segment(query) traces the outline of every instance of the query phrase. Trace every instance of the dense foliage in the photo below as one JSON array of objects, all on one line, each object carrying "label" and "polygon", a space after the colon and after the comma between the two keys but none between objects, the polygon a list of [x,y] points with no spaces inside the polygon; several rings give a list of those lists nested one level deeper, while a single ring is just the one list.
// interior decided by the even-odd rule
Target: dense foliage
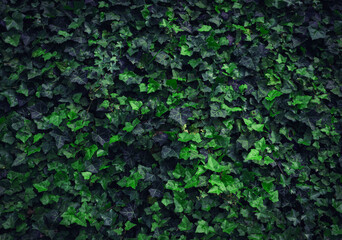
[{"label": "dense foliage", "polygon": [[0,239],[224,239],[342,239],[342,158],[341,153],[342,111],[342,1],[316,0],[179,0],[110,0],[106,1],[26,0],[0,0]]}]

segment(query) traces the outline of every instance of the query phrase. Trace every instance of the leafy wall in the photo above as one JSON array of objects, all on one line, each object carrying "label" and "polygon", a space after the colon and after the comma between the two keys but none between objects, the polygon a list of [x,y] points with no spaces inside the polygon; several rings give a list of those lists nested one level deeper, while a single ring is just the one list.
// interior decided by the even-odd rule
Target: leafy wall
[{"label": "leafy wall", "polygon": [[342,159],[341,155],[342,67],[342,5],[340,1],[322,0],[240,0],[224,1],[188,0],[172,1],[166,0],[50,1],[1,0],[0,15],[0,239],[284,239],[342,239]]}]

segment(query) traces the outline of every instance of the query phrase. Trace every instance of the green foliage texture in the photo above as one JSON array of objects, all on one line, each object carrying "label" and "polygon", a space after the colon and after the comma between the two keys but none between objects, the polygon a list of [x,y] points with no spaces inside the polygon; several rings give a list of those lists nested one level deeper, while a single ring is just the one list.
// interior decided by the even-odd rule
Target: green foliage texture
[{"label": "green foliage texture", "polygon": [[74,239],[78,240],[93,239],[230,239],[271,240],[316,239],[338,240],[342,238],[342,119],[342,2],[337,0],[98,0],[0,0],[0,239]]}]

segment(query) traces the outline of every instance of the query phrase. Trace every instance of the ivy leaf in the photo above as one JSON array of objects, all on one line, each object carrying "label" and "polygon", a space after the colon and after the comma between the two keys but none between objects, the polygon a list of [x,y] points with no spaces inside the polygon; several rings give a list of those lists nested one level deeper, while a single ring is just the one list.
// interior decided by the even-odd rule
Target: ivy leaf
[{"label": "ivy leaf", "polygon": [[15,47],[18,47],[20,40],[20,36],[19,34],[15,34],[11,32],[7,32],[3,34],[3,38],[4,42],[5,42]]},{"label": "ivy leaf", "polygon": [[81,172],[82,175],[85,180],[89,180],[92,174],[91,172]]},{"label": "ivy leaf", "polygon": [[286,218],[293,223],[294,226],[298,225],[300,222],[298,219],[299,213],[296,211],[292,209],[290,214],[287,215]]},{"label": "ivy leaf", "polygon": [[178,156],[177,152],[173,149],[172,148],[167,146],[163,146],[161,153],[163,159],[175,157],[177,158]]},{"label": "ivy leaf", "polygon": [[130,187],[134,189],[136,189],[137,185],[138,185],[138,181],[144,177],[138,172],[136,172],[132,174],[126,179],[126,187]]},{"label": "ivy leaf", "polygon": [[84,73],[80,75],[73,73],[70,78],[70,80],[72,83],[76,83],[80,85],[84,85],[87,84],[88,80],[88,79],[85,73]]},{"label": "ivy leaf", "polygon": [[307,108],[308,103],[309,103],[312,98],[312,96],[308,96],[304,95],[305,96],[296,96],[290,103],[289,101],[289,105],[293,105],[296,106],[296,105],[301,109]]},{"label": "ivy leaf", "polygon": [[85,156],[85,160],[90,160],[94,154],[98,149],[97,145],[94,144],[92,145],[84,150],[86,150]]},{"label": "ivy leaf", "polygon": [[84,227],[87,227],[86,219],[81,217],[78,217],[77,214],[76,209],[73,207],[69,206],[66,212],[65,212],[60,216],[64,219],[59,223],[62,225],[69,226],[72,224],[77,224]]},{"label": "ivy leaf", "polygon": [[128,231],[134,227],[135,226],[137,225],[129,221],[128,220],[125,224],[125,230]]},{"label": "ivy leaf", "polygon": [[254,134],[250,134],[249,136],[248,134],[248,138],[246,135],[242,135],[238,138],[237,142],[241,143],[242,147],[246,150],[247,150],[252,147],[255,141],[255,136]]},{"label": "ivy leaf", "polygon": [[265,138],[264,137],[262,138],[258,141],[254,143],[254,145],[256,149],[257,150],[261,152],[264,152],[266,150],[266,146],[267,147]]},{"label": "ivy leaf", "polygon": [[62,148],[63,146],[66,141],[70,141],[70,138],[66,136],[60,135],[59,133],[55,132],[51,132],[50,135],[55,138],[56,145],[58,149]]},{"label": "ivy leaf", "polygon": [[275,162],[271,157],[267,156],[265,156],[264,161],[265,164],[267,165]]},{"label": "ivy leaf", "polygon": [[128,85],[135,84],[140,84],[142,81],[143,77],[139,76],[133,72],[131,71],[125,71],[125,72],[120,74],[119,77],[120,80],[124,82]]},{"label": "ivy leaf", "polygon": [[6,221],[3,222],[2,225],[4,229],[11,229],[15,228],[16,223],[18,218],[17,215],[18,214],[12,213],[11,213],[6,220]]},{"label": "ivy leaf", "polygon": [[26,163],[27,159],[26,157],[26,153],[19,153],[21,154],[17,154],[17,156],[15,160],[12,164],[12,167],[18,166],[22,164]]},{"label": "ivy leaf", "polygon": [[181,48],[181,55],[188,56],[192,56],[193,52],[188,48],[190,47],[186,45],[182,45]]},{"label": "ivy leaf", "polygon": [[213,28],[209,25],[202,25],[201,28],[198,29],[199,32],[207,32],[211,30]]},{"label": "ivy leaf", "polygon": [[228,220],[224,220],[221,226],[223,232],[228,233],[226,234],[230,234],[237,228],[238,224],[233,222],[229,222]]},{"label": "ivy leaf", "polygon": [[272,101],[276,98],[282,95],[283,95],[283,93],[277,90],[274,89],[272,90],[268,93],[267,97],[265,97],[266,100],[271,101]]},{"label": "ivy leaf", "polygon": [[215,232],[214,228],[210,226],[209,228],[208,222],[207,222],[203,220],[199,220],[198,223],[197,227],[195,232],[198,233],[203,233],[208,234],[210,232]]},{"label": "ivy leaf", "polygon": [[251,160],[256,161],[260,161],[262,160],[262,156],[259,155],[259,150],[255,149],[251,149],[245,160],[246,161]]},{"label": "ivy leaf", "polygon": [[147,87],[147,93],[149,94],[157,91],[160,87],[160,83],[156,81],[153,79],[149,79],[149,83]]},{"label": "ivy leaf", "polygon": [[186,216],[185,214],[182,219],[180,224],[178,225],[178,229],[181,231],[187,231],[191,230],[191,229],[193,225]]},{"label": "ivy leaf", "polygon": [[269,199],[274,203],[279,201],[279,195],[278,191],[273,191],[269,193],[270,195]]},{"label": "ivy leaf", "polygon": [[169,65],[171,58],[168,54],[163,51],[158,52],[160,53],[153,53],[156,54],[155,57],[155,61],[160,64],[164,66],[165,67]]},{"label": "ivy leaf", "polygon": [[65,114],[61,114],[61,112],[53,112],[50,116],[49,118],[49,122],[56,126],[56,127],[60,127],[59,126],[66,117],[66,115]]},{"label": "ivy leaf", "polygon": [[140,123],[140,121],[137,117],[132,123],[128,122],[125,123],[125,128],[124,126],[123,130],[128,132],[132,132],[135,127]]},{"label": "ivy leaf", "polygon": [[132,205],[130,205],[124,208],[120,211],[121,214],[126,217],[130,220],[131,220],[135,217],[135,213],[134,209]]},{"label": "ivy leaf", "polygon": [[114,143],[120,141],[121,138],[120,135],[113,135],[110,139],[109,143],[112,144],[110,143]]},{"label": "ivy leaf", "polygon": [[150,188],[152,189],[149,189],[149,194],[150,192],[151,197],[158,197],[156,198],[162,197],[163,194],[162,193],[160,190],[154,188]]},{"label": "ivy leaf", "polygon": [[258,197],[257,199],[250,201],[250,204],[251,206],[256,208],[260,210],[261,209],[264,207],[263,200],[263,198],[262,197]]},{"label": "ivy leaf", "polygon": [[47,113],[48,109],[46,104],[42,102],[37,102],[36,104],[27,108],[30,112],[31,114],[31,118],[34,119],[41,119],[43,115]]},{"label": "ivy leaf", "polygon": [[102,147],[104,144],[109,142],[110,141],[111,131],[108,129],[103,127],[99,127],[96,129],[96,133],[92,133],[92,137],[94,141],[100,143]]},{"label": "ivy leaf", "polygon": [[139,108],[143,105],[142,101],[131,101],[129,102],[133,110],[137,110],[135,111],[139,110]]},{"label": "ivy leaf", "polygon": [[186,108],[182,108],[178,107],[171,110],[170,113],[169,117],[177,122],[182,126],[186,124],[188,119],[192,117],[192,113],[191,113],[190,109]]},{"label": "ivy leaf", "polygon": [[34,138],[33,143],[36,143],[37,142],[44,137],[45,134],[43,133],[39,133],[35,135],[34,134]]},{"label": "ivy leaf", "polygon": [[211,104],[210,107],[210,116],[214,118],[225,118],[227,115],[227,111],[222,110],[219,105],[215,104]]},{"label": "ivy leaf", "polygon": [[179,136],[178,141],[182,142],[186,142],[193,141],[199,143],[202,141],[199,133],[190,133],[184,132],[177,135]]},{"label": "ivy leaf", "polygon": [[251,126],[252,129],[258,132],[262,132],[264,127],[264,124],[259,124],[253,123]]},{"label": "ivy leaf", "polygon": [[39,183],[33,184],[33,185],[37,190],[38,192],[42,192],[47,191],[49,186],[50,186],[50,182],[48,179]]},{"label": "ivy leaf", "polygon": [[208,156],[208,161],[206,165],[204,166],[205,168],[210,170],[214,172],[222,172],[229,169],[229,167],[227,166],[223,166],[218,163],[213,157],[210,153]]},{"label": "ivy leaf", "polygon": [[326,32],[324,30],[320,30],[312,26],[309,26],[308,29],[310,36],[312,40],[316,40],[322,38],[326,38]]}]

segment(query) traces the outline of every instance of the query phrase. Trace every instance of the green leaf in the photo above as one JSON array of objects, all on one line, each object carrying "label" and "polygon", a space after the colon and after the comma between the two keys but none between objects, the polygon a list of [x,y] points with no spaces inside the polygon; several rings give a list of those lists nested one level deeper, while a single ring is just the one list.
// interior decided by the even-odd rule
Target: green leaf
[{"label": "green leaf", "polygon": [[190,133],[184,132],[177,135],[179,136],[178,141],[182,142],[186,142],[193,141],[199,143],[202,141],[199,133]]},{"label": "green leaf", "polygon": [[264,98],[269,101],[273,101],[275,98],[280,96],[284,94],[283,93],[277,90],[274,89],[272,90],[268,93],[267,97]]},{"label": "green leaf", "polygon": [[242,135],[238,138],[237,142],[241,143],[242,147],[246,150],[247,150],[252,147],[254,142],[255,142],[255,135],[253,134],[251,134],[247,136],[246,135]]},{"label": "green leaf", "polygon": [[125,123],[125,128],[124,126],[123,130],[129,132],[133,131],[133,130],[140,122],[140,121],[137,117],[132,123],[128,122]]},{"label": "green leaf", "polygon": [[40,152],[41,151],[41,147],[37,147],[37,146],[32,145],[27,147],[26,146],[25,152],[26,150],[27,156],[29,156],[37,152]]},{"label": "green leaf", "polygon": [[326,38],[326,32],[324,30],[320,30],[315,28],[311,26],[309,26],[308,29],[311,39],[314,40],[324,38]]},{"label": "green leaf", "polygon": [[338,236],[342,235],[342,227],[338,227],[340,226],[333,224],[335,225],[331,225],[332,229],[332,235],[337,236]]},{"label": "green leaf", "polygon": [[184,175],[184,169],[181,164],[177,163],[175,170],[172,172],[173,176],[177,179],[178,179]]},{"label": "green leaf", "polygon": [[277,190],[275,191],[273,191],[269,193],[270,195],[269,199],[274,203],[279,201],[279,195]]},{"label": "green leaf", "polygon": [[260,210],[260,209],[264,208],[263,199],[262,197],[258,197],[258,198],[249,202],[251,206],[256,208]]},{"label": "green leaf", "polygon": [[183,188],[179,187],[182,185],[178,182],[173,180],[167,180],[169,181],[165,184],[165,188],[168,189],[172,190],[173,191],[183,191]]},{"label": "green leaf", "polygon": [[110,143],[114,143],[120,141],[121,137],[120,135],[113,135],[110,139],[109,143],[112,144]]},{"label": "green leaf", "polygon": [[205,168],[210,170],[214,172],[222,172],[230,169],[229,168],[228,166],[223,166],[218,163],[213,157],[210,153],[208,156],[208,161],[206,165],[204,166]]},{"label": "green leaf", "polygon": [[181,222],[178,226],[178,229],[181,231],[187,231],[191,230],[191,229],[193,225],[186,216],[187,215],[183,215],[182,221]]},{"label": "green leaf", "polygon": [[271,182],[267,181],[263,181],[262,184],[263,189],[267,192],[270,193],[274,186],[275,185]]},{"label": "green leaf", "polygon": [[50,115],[49,120],[49,122],[58,127],[59,127],[59,126],[66,117],[65,114],[61,114],[60,112],[54,112]]},{"label": "green leaf", "polygon": [[142,105],[143,105],[142,101],[131,101],[129,102],[133,110],[139,110]]},{"label": "green leaf", "polygon": [[181,48],[181,55],[188,56],[192,56],[193,52],[188,48],[190,47],[186,45],[182,45]]},{"label": "green leaf", "polygon": [[83,214],[78,214],[76,213],[76,209],[73,207],[69,206],[66,212],[65,212],[60,216],[63,218],[61,222],[59,223],[62,225],[69,226],[74,223],[84,227],[87,227],[86,219],[83,217],[80,216]]},{"label": "green leaf", "polygon": [[38,192],[42,192],[47,191],[49,186],[50,186],[50,182],[48,179],[39,183],[33,184],[33,185],[37,190]]},{"label": "green leaf", "polygon": [[134,227],[135,226],[137,225],[129,221],[128,220],[125,224],[125,230],[128,231]]},{"label": "green leaf", "polygon": [[221,181],[223,180],[221,180],[219,175],[213,174],[212,174],[210,178],[209,183],[213,185],[214,186],[218,186],[220,188],[221,192],[226,190],[226,188],[224,182]]},{"label": "green leaf", "polygon": [[25,15],[18,11],[14,11],[12,15],[11,16],[13,17],[6,16],[4,20],[5,20],[6,25],[6,29],[9,30],[14,29],[19,31],[23,31],[23,20],[25,16]]},{"label": "green leaf", "polygon": [[192,112],[187,108],[180,108],[178,107],[171,110],[170,113],[169,117],[177,122],[182,126],[186,124],[188,118],[192,117]]},{"label": "green leaf", "polygon": [[266,148],[267,147],[265,138],[264,137],[262,138],[258,141],[254,143],[255,148],[259,151],[262,152],[264,152]]},{"label": "green leaf", "polygon": [[120,74],[119,76],[119,80],[120,80],[124,82],[128,85],[135,84],[140,84],[142,81],[143,77],[139,76],[133,72],[131,71],[125,71],[125,72]]},{"label": "green leaf", "polygon": [[168,111],[168,109],[163,103],[159,103],[158,107],[157,105],[157,110],[156,115],[157,117],[161,117],[162,115]]},{"label": "green leaf", "polygon": [[189,60],[188,64],[193,68],[197,68],[195,67],[197,66],[202,62],[200,58],[196,59],[193,59]]},{"label": "green leaf", "polygon": [[208,192],[209,193],[211,193],[219,195],[223,192],[218,186],[214,186],[210,188]]},{"label": "green leaf", "polygon": [[293,223],[294,226],[298,225],[300,222],[298,218],[299,214],[298,212],[292,209],[290,214],[287,215],[286,218]]},{"label": "green leaf", "polygon": [[58,34],[66,38],[72,36],[72,34],[65,31],[60,30],[59,29]]},{"label": "green leaf", "polygon": [[16,138],[21,140],[23,143],[27,143],[26,142],[32,135],[32,133],[28,131],[23,128],[24,129],[20,129],[16,134]]},{"label": "green leaf", "polygon": [[36,143],[37,142],[44,137],[45,134],[43,133],[39,133],[35,135],[34,134],[34,138],[33,143]]},{"label": "green leaf", "polygon": [[214,228],[210,226],[209,228],[208,222],[207,222],[203,220],[199,220],[198,223],[197,227],[195,232],[198,233],[203,233],[208,234],[210,232],[215,232]]},{"label": "green leaf", "polygon": [[229,222],[228,220],[224,220],[221,226],[223,232],[228,233],[226,234],[230,234],[237,228],[238,224],[233,222]]},{"label": "green leaf", "polygon": [[8,229],[14,229],[16,225],[17,219],[18,221],[17,213],[11,213],[6,220],[2,224],[3,228],[7,230]]},{"label": "green leaf", "polygon": [[92,174],[91,172],[81,172],[82,175],[85,180],[89,180]]},{"label": "green leaf", "polygon": [[43,205],[45,205],[53,203],[57,203],[59,201],[60,197],[61,196],[49,194],[45,192],[41,198],[40,197],[40,201],[41,201]]},{"label": "green leaf", "polygon": [[12,162],[12,167],[17,166],[18,166],[27,162],[26,153],[19,153],[21,154],[17,154],[17,156],[13,163]]},{"label": "green leaf", "polygon": [[267,156],[265,156],[264,159],[264,163],[267,165],[275,162],[271,157]]},{"label": "green leaf", "polygon": [[138,181],[144,177],[138,172],[134,172],[136,173],[131,174],[131,176],[126,179],[126,187],[130,187],[134,189],[136,189],[137,185],[138,185]]},{"label": "green leaf", "polygon": [[289,102],[289,105],[293,105],[296,106],[296,105],[301,109],[307,108],[308,103],[309,103],[312,98],[312,96],[308,96],[305,95],[301,96],[297,96],[291,101],[293,102]]},{"label": "green leaf", "polygon": [[262,132],[264,127],[264,124],[259,124],[253,123],[251,126],[252,129],[258,132]]},{"label": "green leaf", "polygon": [[20,39],[20,35],[19,34],[7,33],[5,34],[3,34],[3,38],[4,42],[5,42],[15,47],[17,47],[19,44]]},{"label": "green leaf", "polygon": [[86,151],[85,156],[85,160],[90,160],[96,151],[98,150],[98,146],[94,144],[93,145],[85,149]]},{"label": "green leaf", "polygon": [[225,118],[227,115],[227,111],[223,110],[218,106],[220,105],[215,104],[211,104],[210,107],[210,116],[213,118]]},{"label": "green leaf", "polygon": [[78,131],[78,130],[83,128],[89,125],[90,121],[85,121],[81,119],[82,120],[77,120],[77,121],[72,123],[70,122],[67,123],[67,126],[74,132]]},{"label": "green leaf", "polygon": [[199,32],[207,32],[211,30],[213,28],[209,25],[202,25],[201,28],[198,29]]},{"label": "green leaf", "polygon": [[232,107],[232,108],[227,106],[226,104],[221,104],[221,108],[227,111],[227,114],[230,114],[232,112],[236,112],[243,111],[243,109],[239,107]]},{"label": "green leaf", "polygon": [[236,70],[237,69],[237,65],[233,62],[232,62],[228,64],[223,64],[223,65],[222,69],[226,71],[228,74],[229,75],[233,73],[235,69]]},{"label": "green leaf", "polygon": [[256,149],[251,149],[249,153],[245,159],[244,161],[248,161],[251,160],[256,161],[260,161],[262,160],[262,156],[259,155],[259,151]]},{"label": "green leaf", "polygon": [[147,87],[147,93],[149,94],[157,91],[160,87],[161,86],[160,83],[151,78],[149,79],[149,83]]}]

